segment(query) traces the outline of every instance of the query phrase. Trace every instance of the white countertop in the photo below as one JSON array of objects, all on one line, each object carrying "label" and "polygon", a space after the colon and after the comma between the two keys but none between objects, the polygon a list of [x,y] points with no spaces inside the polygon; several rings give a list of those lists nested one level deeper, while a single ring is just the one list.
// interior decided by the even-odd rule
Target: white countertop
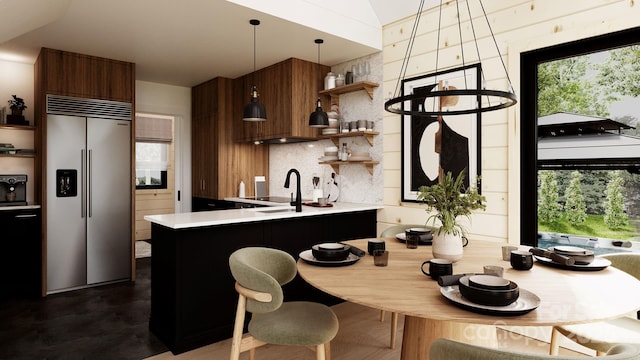
[{"label": "white countertop", "polygon": [[302,212],[294,212],[295,208],[290,206],[275,206],[243,209],[221,210],[173,214],[153,215],[144,216],[144,219],[153,223],[174,229],[180,229],[240,223],[292,218],[310,216],[382,209],[383,205],[346,203],[339,203],[332,203],[333,207],[315,207],[303,205]]},{"label": "white countertop", "polygon": [[22,205],[18,206],[0,206],[0,211],[9,210],[21,210],[38,209],[42,206],[39,205]]}]

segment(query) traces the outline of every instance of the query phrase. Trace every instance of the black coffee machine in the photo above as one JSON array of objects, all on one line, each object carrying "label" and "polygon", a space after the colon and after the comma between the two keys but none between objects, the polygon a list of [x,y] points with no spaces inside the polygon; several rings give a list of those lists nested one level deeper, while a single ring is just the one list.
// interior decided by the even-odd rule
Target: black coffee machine
[{"label": "black coffee machine", "polygon": [[27,205],[27,197],[26,193],[27,179],[27,175],[0,175],[0,206],[14,206]]}]

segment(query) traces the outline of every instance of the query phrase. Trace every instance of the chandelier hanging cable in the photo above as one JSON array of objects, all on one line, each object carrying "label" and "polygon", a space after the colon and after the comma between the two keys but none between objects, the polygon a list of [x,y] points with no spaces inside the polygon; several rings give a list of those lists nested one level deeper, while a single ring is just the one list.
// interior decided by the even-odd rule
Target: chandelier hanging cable
[{"label": "chandelier hanging cable", "polygon": [[[507,108],[517,103],[517,98],[503,60],[496,40],[485,11],[482,0],[478,0],[489,31],[508,82],[508,91],[486,89],[484,74],[481,70],[483,80],[481,88],[448,89],[445,84],[443,91],[437,88],[437,82],[430,87],[431,91],[420,94],[404,94],[404,89],[400,88],[405,78],[418,27],[425,0],[421,0],[407,47],[396,86],[394,97],[385,102],[385,110],[396,114],[427,117],[447,115],[460,115],[492,111]],[[477,98],[476,107],[450,109],[446,108],[428,110],[423,106],[418,110],[411,110],[411,106],[405,107],[405,102],[416,102],[424,104],[427,99],[440,100],[447,97],[457,98],[470,96]],[[456,8],[458,12],[458,27],[462,64],[464,68],[466,64],[463,44],[461,18],[459,8],[459,0],[456,0]],[[468,0],[466,0],[467,8],[471,30],[478,58],[478,62],[482,63],[474,25]],[[439,70],[439,51],[442,11],[442,0],[440,2],[437,38],[436,59],[436,74]],[[483,106],[482,99],[486,100],[486,106]]]}]

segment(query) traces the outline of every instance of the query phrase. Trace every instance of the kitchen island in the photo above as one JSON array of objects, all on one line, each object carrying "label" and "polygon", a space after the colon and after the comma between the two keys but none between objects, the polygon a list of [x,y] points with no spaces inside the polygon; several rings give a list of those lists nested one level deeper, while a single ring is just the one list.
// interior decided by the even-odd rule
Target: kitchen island
[{"label": "kitchen island", "polygon": [[[250,246],[263,246],[276,248],[286,251],[297,259],[299,253],[317,243],[341,241],[375,236],[377,211],[383,206],[364,204],[335,203],[326,208],[303,206],[303,212],[294,212],[289,205],[266,207],[145,216],[145,220],[152,222],[151,293],[150,330],[175,354],[183,352],[231,337],[237,302],[237,296],[228,264],[229,254],[240,248]],[[330,305],[341,301],[314,288],[297,276],[293,281],[283,287],[286,301],[301,300],[318,301]]]}]

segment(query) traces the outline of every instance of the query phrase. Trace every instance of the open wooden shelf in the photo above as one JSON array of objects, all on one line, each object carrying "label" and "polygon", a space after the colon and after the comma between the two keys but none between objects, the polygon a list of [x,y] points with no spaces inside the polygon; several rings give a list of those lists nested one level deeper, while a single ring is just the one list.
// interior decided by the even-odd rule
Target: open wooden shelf
[{"label": "open wooden shelf", "polygon": [[321,95],[329,95],[331,99],[331,106],[335,105],[339,107],[340,95],[343,94],[364,90],[369,95],[370,99],[373,99],[373,93],[375,88],[379,86],[377,83],[366,81],[361,81],[350,84],[336,87],[331,89],[323,90],[318,93]]},{"label": "open wooden shelf", "polygon": [[27,158],[35,158],[35,153],[27,154],[12,154],[0,153],[0,157],[8,157]]},{"label": "open wooden shelf", "polygon": [[329,95],[333,97],[343,94],[362,90],[366,91],[371,99],[373,99],[373,92],[375,88],[379,86],[379,84],[373,82],[367,81],[361,81],[350,84],[336,87],[331,89],[323,90],[319,92],[322,95]]},{"label": "open wooden shelf", "polygon": [[366,167],[370,174],[373,175],[373,167],[380,163],[377,161],[329,161],[325,162],[320,162],[320,164],[330,165],[333,169],[335,173],[339,175],[339,169],[340,165],[362,164]]},{"label": "open wooden shelf", "polygon": [[331,139],[336,146],[340,147],[340,138],[352,137],[356,137],[360,136],[365,137],[371,146],[373,146],[374,138],[375,136],[379,135],[379,132],[373,131],[358,131],[356,132],[341,133],[326,135],[321,135],[320,138],[325,139]]},{"label": "open wooden shelf", "polygon": [[25,130],[35,130],[36,127],[34,126],[21,125],[7,124],[0,124],[0,129],[6,129]]}]

